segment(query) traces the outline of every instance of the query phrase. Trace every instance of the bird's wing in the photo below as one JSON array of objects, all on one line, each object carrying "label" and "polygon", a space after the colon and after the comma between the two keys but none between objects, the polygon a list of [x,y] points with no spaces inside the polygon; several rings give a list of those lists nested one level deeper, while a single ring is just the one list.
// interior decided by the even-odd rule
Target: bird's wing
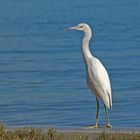
[{"label": "bird's wing", "polygon": [[109,108],[113,107],[112,106],[112,102],[111,87],[109,77],[107,72],[105,68],[102,64],[97,58],[93,57],[92,57],[89,62],[88,69],[88,71],[90,83],[92,83],[91,86],[93,86],[94,90],[95,93],[95,91],[98,92],[94,94],[98,94],[99,98],[100,96],[106,106]]}]

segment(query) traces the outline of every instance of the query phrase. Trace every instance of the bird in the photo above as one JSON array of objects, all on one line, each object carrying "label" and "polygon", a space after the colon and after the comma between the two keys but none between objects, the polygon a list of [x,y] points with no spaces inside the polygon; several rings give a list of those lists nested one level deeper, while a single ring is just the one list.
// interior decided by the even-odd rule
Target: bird
[{"label": "bird", "polygon": [[92,36],[92,31],[89,25],[85,23],[81,23],[76,26],[70,27],[65,29],[68,30],[76,30],[84,32],[84,36],[82,42],[82,50],[83,58],[85,63],[86,69],[86,74],[87,84],[93,95],[95,95],[96,99],[96,104],[97,102],[96,109],[96,118],[95,125],[89,127],[95,128],[99,128],[101,127],[98,122],[98,117],[100,105],[99,102],[100,99],[103,102],[105,110],[107,122],[107,126],[106,124],[105,127],[110,128],[111,128],[110,120],[109,117],[108,113],[108,109],[112,109],[112,101],[111,84],[110,79],[108,73],[106,69],[100,60],[92,54],[89,47],[89,43]]}]

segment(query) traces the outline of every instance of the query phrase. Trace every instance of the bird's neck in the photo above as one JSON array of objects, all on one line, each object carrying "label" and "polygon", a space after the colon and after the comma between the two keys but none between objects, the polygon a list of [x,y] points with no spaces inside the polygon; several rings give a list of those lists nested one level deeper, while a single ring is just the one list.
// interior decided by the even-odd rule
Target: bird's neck
[{"label": "bird's neck", "polygon": [[82,43],[82,50],[85,63],[87,64],[89,59],[93,56],[92,55],[89,48],[89,42],[91,37],[91,33],[89,34],[88,32],[87,34],[85,33]]}]

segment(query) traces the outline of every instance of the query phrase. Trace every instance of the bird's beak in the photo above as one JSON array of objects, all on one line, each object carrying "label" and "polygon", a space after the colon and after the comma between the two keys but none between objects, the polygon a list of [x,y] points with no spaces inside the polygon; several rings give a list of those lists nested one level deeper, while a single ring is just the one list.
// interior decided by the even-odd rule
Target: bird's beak
[{"label": "bird's beak", "polygon": [[65,28],[65,30],[76,30],[78,28],[74,27],[68,27],[70,28]]}]

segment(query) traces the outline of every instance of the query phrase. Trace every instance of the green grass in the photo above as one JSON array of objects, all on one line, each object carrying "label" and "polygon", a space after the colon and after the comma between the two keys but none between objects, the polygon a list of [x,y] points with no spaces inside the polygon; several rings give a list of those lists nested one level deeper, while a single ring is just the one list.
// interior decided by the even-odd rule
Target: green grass
[{"label": "green grass", "polygon": [[91,133],[89,134],[85,132],[86,133],[74,132],[57,132],[55,129],[51,128],[46,131],[40,128],[26,127],[14,129],[10,129],[1,124],[0,127],[0,140],[140,140],[140,133],[111,133],[107,132],[95,133]]}]

